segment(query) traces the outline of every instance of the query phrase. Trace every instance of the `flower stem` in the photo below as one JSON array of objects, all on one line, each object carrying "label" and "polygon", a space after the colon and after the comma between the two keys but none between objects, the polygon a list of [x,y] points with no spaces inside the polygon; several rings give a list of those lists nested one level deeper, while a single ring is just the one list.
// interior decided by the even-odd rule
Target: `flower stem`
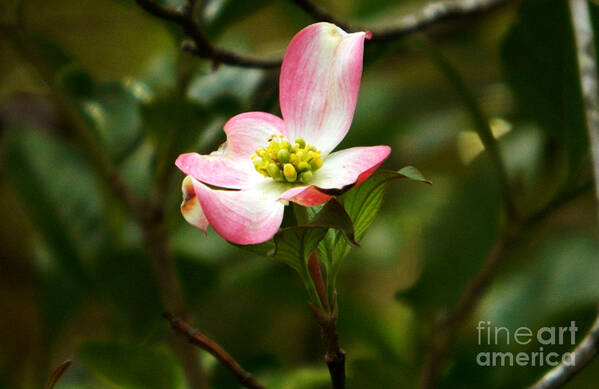
[{"label": "flower stem", "polygon": [[340,348],[339,341],[339,336],[336,325],[337,321],[337,304],[335,299],[331,313],[326,313],[311,303],[310,306],[321,329],[322,340],[325,347],[325,360],[330,374],[333,389],[345,389],[345,366],[346,354],[344,350]]},{"label": "flower stem", "polygon": [[320,267],[320,263],[316,252],[313,252],[310,257],[308,264],[308,269],[312,280],[321,303],[326,312],[330,312],[330,310],[327,293],[326,287],[325,287]]}]

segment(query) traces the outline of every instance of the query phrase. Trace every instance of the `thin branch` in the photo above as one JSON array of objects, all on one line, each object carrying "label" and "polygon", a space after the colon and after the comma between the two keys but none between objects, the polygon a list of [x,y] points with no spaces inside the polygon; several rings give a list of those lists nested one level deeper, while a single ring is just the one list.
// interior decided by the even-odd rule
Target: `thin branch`
[{"label": "thin branch", "polygon": [[211,43],[204,33],[199,23],[194,20],[192,7],[189,5],[182,10],[177,10],[169,8],[159,3],[155,0],[136,0],[137,4],[149,13],[159,18],[173,22],[181,26],[191,40],[183,42],[182,48],[203,58],[210,59],[216,64],[224,63],[241,67],[260,68],[274,68],[280,66],[281,59],[270,60],[260,59],[242,55],[226,49],[217,46]]},{"label": "thin branch", "polygon": [[347,31],[370,31],[372,34],[371,41],[383,41],[401,38],[413,33],[421,31],[433,25],[443,21],[456,20],[477,15],[494,9],[508,2],[510,0],[466,0],[440,1],[428,4],[423,7],[419,10],[399,18],[391,27],[378,29],[370,29],[366,27],[352,27],[351,24],[336,17],[321,7],[315,4],[310,0],[294,0],[292,1],[316,20],[330,22],[335,24]]},{"label": "thin branch", "polygon": [[511,224],[497,240],[489,252],[482,266],[466,287],[453,310],[435,326],[426,356],[421,383],[421,389],[432,389],[436,386],[444,367],[448,348],[453,338],[463,324],[470,316],[496,277],[498,269],[509,251],[521,238],[520,231],[532,229],[554,211],[589,190],[592,182],[586,182],[581,185],[549,202],[540,209],[522,221],[513,220]]},{"label": "thin branch", "polygon": [[[325,21],[333,23],[347,31],[372,31],[372,41],[385,41],[402,38],[413,33],[421,31],[439,22],[460,19],[477,15],[492,10],[509,1],[510,0],[467,0],[441,1],[429,4],[415,12],[401,17],[392,27],[379,29],[370,29],[366,27],[354,27],[349,23],[344,21],[308,0],[293,0],[293,2],[318,21]],[[217,65],[222,63],[234,66],[250,68],[275,68],[281,65],[282,59],[261,59],[248,56],[214,45],[208,38],[203,31],[199,21],[201,18],[194,18],[193,6],[189,4],[181,10],[169,8],[159,3],[155,0],[136,0],[137,4],[153,16],[175,23],[181,26],[190,39],[182,42],[182,48],[202,58],[211,60]]]},{"label": "thin branch", "polygon": [[247,388],[254,389],[265,389],[250,373],[243,369],[237,361],[219,345],[198,330],[194,328],[189,324],[167,312],[163,314],[164,318],[168,320],[173,330],[187,338],[190,343],[206,351],[216,358],[219,362],[233,373],[241,385]]},{"label": "thin branch", "polygon": [[346,380],[345,368],[346,352],[340,347],[339,340],[339,335],[336,327],[338,311],[336,299],[334,302],[332,313],[326,313],[313,304],[309,304],[321,329],[321,334],[325,348],[325,359],[331,378],[333,389],[345,389],[345,378]]},{"label": "thin branch", "polygon": [[599,221],[599,102],[597,72],[595,45],[589,7],[586,0],[569,0],[569,4],[577,51],[580,83],[584,100],[584,104],[587,128],[590,141],[593,164],[593,169],[595,181],[595,191],[597,203],[598,219]]},{"label": "thin branch", "polygon": [[[590,140],[595,182],[595,192],[597,203],[599,204],[599,100],[595,46],[589,6],[586,0],[569,0],[569,6],[576,45],[580,82],[583,96],[587,128]],[[573,352],[571,359],[563,362],[551,370],[530,388],[532,389],[557,389],[563,386],[592,361],[599,351],[599,314],[591,329],[580,344]],[[597,207],[599,220],[599,206]]]},{"label": "thin branch", "polygon": [[570,358],[554,368],[542,377],[539,381],[528,389],[555,389],[560,388],[568,382],[579,372],[590,363],[597,354],[599,350],[599,316],[598,316],[589,332],[578,346],[572,353]]},{"label": "thin branch", "polygon": [[349,32],[360,31],[365,31],[351,25],[351,24],[341,20],[329,12],[325,9],[315,4],[309,0],[293,0],[291,1],[314,19],[318,21],[333,23],[344,30]]},{"label": "thin branch", "polygon": [[53,389],[57,383],[65,373],[72,364],[72,360],[66,360],[59,365],[55,368],[47,379],[45,384],[44,389]]}]

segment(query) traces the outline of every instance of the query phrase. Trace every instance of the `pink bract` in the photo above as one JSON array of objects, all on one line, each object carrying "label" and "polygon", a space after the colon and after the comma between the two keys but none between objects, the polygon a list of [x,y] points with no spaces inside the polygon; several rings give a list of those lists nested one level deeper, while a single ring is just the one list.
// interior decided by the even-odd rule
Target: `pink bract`
[{"label": "pink bract", "polygon": [[[371,175],[390,154],[390,148],[386,146],[358,147],[332,152],[348,132],[354,115],[361,78],[365,32],[347,33],[331,23],[317,23],[304,28],[291,41],[284,56],[280,78],[280,102],[283,119],[265,112],[247,112],[233,117],[223,126],[228,140],[218,150],[208,155],[190,153],[179,155],[175,165],[187,175],[183,183],[184,200],[181,209],[187,222],[205,231],[209,225],[226,240],[239,244],[255,244],[267,241],[275,235],[281,224],[285,205],[290,201],[305,206],[314,206],[325,203],[332,197],[332,191],[346,190],[362,182]],[[250,158],[258,148],[266,146],[271,135],[282,135],[291,142],[300,137],[323,152],[323,166],[315,171],[309,185],[277,182],[257,172]]]}]

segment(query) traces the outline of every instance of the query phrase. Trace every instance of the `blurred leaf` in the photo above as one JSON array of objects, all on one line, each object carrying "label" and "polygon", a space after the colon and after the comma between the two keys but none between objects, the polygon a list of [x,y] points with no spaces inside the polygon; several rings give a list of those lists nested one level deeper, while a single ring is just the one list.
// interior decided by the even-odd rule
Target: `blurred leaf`
[{"label": "blurred leaf", "polygon": [[82,345],[78,352],[78,357],[83,365],[104,380],[119,387],[130,389],[169,389],[178,388],[181,383],[181,372],[174,358],[166,353],[147,346],[141,346],[110,342],[89,342]]},{"label": "blurred leaf", "polygon": [[[375,307],[368,303],[361,305],[344,294],[340,298],[340,305],[342,309],[343,320],[339,322],[339,330],[351,345],[354,341],[357,345],[351,349],[366,348],[363,352],[370,358],[377,358],[380,362],[384,361],[394,366],[398,372],[406,368],[413,358],[413,327],[419,323],[413,323],[412,314],[409,308],[400,304],[393,304]],[[352,360],[359,360],[360,356],[354,355]]]},{"label": "blurred leaf", "polygon": [[339,235],[349,242],[355,245],[354,230],[351,220],[340,203],[334,199],[327,202],[324,206],[312,219],[309,223],[292,227],[282,228],[270,241],[257,245],[237,246],[250,251],[266,256],[271,257],[292,267],[302,275],[305,269],[309,255],[314,251],[329,229],[333,229],[338,231]]},{"label": "blurred leaf", "polygon": [[144,338],[157,322],[161,320],[160,314],[164,309],[162,305],[158,287],[151,264],[146,255],[140,250],[123,249],[117,246],[106,250],[101,254],[93,273],[95,284],[95,290],[99,297],[108,301],[118,309],[113,319],[121,321],[130,335],[129,337]]},{"label": "blurred leaf", "polygon": [[218,35],[226,29],[232,24],[248,17],[268,5],[274,2],[274,0],[256,0],[249,2],[241,2],[234,0],[211,0],[204,3],[206,3],[203,7],[203,15],[206,22],[202,25],[207,33],[214,36]]},{"label": "blurred leaf", "polygon": [[158,98],[149,103],[142,106],[142,117],[144,128],[147,136],[158,151],[164,164],[163,168],[172,168],[172,164],[177,155],[185,151],[189,151],[192,146],[197,143],[200,135],[211,118],[211,114],[200,105],[175,95],[170,95]]},{"label": "blurred leaf", "polygon": [[[206,262],[193,257],[179,255],[175,257],[181,286],[187,298],[188,306],[193,307],[201,307],[204,299],[206,298],[207,294],[211,292],[218,283],[218,273],[220,261],[217,263]],[[227,245],[226,247],[232,250],[232,247]],[[197,244],[197,240],[194,242]]]},{"label": "blurred leaf", "polygon": [[599,278],[599,249],[594,228],[572,232],[566,232],[561,229],[554,231],[545,237],[543,245],[533,244],[521,256],[530,259],[526,264],[520,264],[511,272],[499,279],[481,304],[483,308],[482,317],[510,328],[543,324],[559,314],[577,309],[594,306],[599,298],[599,283],[595,281]]},{"label": "blurred leaf", "polygon": [[186,95],[192,100],[214,111],[223,119],[227,119],[232,116],[242,112],[250,107],[255,98],[254,94],[258,89],[264,77],[264,72],[254,69],[239,69],[232,67],[223,66],[215,71],[200,74],[191,82]]},{"label": "blurred leaf", "polygon": [[[387,184],[396,179],[408,179],[431,184],[416,168],[409,166],[403,168],[397,172],[380,170],[376,172],[364,182],[342,195],[338,199],[343,205],[353,224],[356,242],[360,240],[366,231],[374,221],[380,209]],[[318,246],[320,257],[329,268],[332,273],[335,274],[342,259],[346,256],[349,251],[350,247],[346,240],[342,239],[338,231],[332,230],[327,233],[326,237]]]},{"label": "blurred leaf", "polygon": [[143,196],[150,192],[152,187],[153,181],[152,171],[155,161],[155,152],[152,146],[148,143],[144,142],[138,147],[131,150],[127,153],[122,153],[119,166],[122,177],[128,182],[131,190]]},{"label": "blurred leaf", "polygon": [[414,286],[401,296],[410,300],[418,310],[428,311],[452,306],[469,280],[476,274],[494,241],[498,230],[500,211],[500,194],[496,180],[489,179],[492,175],[492,166],[484,154],[455,184],[453,193],[446,195],[444,206],[422,234],[424,261],[422,273]]},{"label": "blurred leaf", "polygon": [[[118,80],[128,76],[140,77],[156,86],[172,86],[174,81],[173,66],[178,52],[177,43],[166,30],[173,24],[161,21],[141,10],[138,5],[127,6],[121,2],[106,0],[85,1],[57,0],[52,2],[34,1],[24,1],[24,10],[28,29],[38,33],[43,39],[54,42],[53,46],[59,46],[77,61],[84,69],[92,74],[94,79],[109,80]],[[172,26],[180,31],[179,26]]]},{"label": "blurred leaf", "polygon": [[85,99],[80,99],[83,111],[94,125],[100,138],[115,159],[120,159],[136,146],[141,135],[140,125],[141,121],[139,112],[140,100],[134,93],[121,82],[111,82],[97,85],[92,95]]},{"label": "blurred leaf", "polygon": [[39,51],[50,71],[58,74],[59,70],[73,63],[74,61],[73,57],[57,43],[49,38],[48,36],[38,33],[39,34],[32,34],[31,38],[33,39]]},{"label": "blurred leaf", "polygon": [[298,369],[291,371],[285,371],[280,373],[265,375],[264,377],[260,377],[260,382],[268,388],[273,389],[325,389],[330,387],[330,376],[328,370],[323,366],[321,367],[307,367]]},{"label": "blurred leaf", "polygon": [[503,42],[502,49],[503,64],[506,78],[512,87],[521,106],[527,115],[533,119],[554,137],[564,144],[568,162],[568,170],[573,171],[587,155],[588,142],[586,133],[581,91],[579,85],[574,41],[567,3],[548,0],[533,0],[522,3],[518,18],[509,31]]},{"label": "blurred leaf", "polygon": [[97,233],[102,232],[101,192],[94,177],[88,169],[86,162],[78,152],[53,138],[40,132],[15,128],[8,131],[4,146],[4,161],[7,172],[23,202],[24,207],[31,216],[42,234],[46,243],[65,272],[69,273],[79,280],[84,279],[82,261],[84,257],[93,257],[101,236]]},{"label": "blurred leaf", "polygon": [[70,360],[66,360],[53,370],[46,382],[44,389],[52,389],[54,388],[56,384],[64,374],[73,362]]},{"label": "blurred leaf", "polygon": [[67,93],[77,98],[90,98],[94,90],[94,83],[90,75],[73,63],[70,64],[61,68],[56,77]]},{"label": "blurred leaf", "polygon": [[51,345],[59,339],[60,332],[69,321],[78,311],[82,307],[85,300],[90,297],[89,291],[85,286],[74,282],[72,277],[65,276],[65,272],[55,271],[50,271],[42,273],[38,277],[36,294],[39,300],[40,310],[46,344]]}]

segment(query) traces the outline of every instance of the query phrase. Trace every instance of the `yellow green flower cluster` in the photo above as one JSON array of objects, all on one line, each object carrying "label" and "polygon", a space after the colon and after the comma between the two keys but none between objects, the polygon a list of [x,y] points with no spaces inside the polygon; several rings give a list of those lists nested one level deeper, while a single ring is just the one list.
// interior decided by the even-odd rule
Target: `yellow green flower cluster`
[{"label": "yellow green flower cluster", "polygon": [[305,140],[301,138],[297,138],[293,145],[282,137],[282,135],[273,135],[269,140],[269,144],[264,148],[258,148],[255,154],[251,158],[257,171],[266,177],[272,177],[276,182],[303,183],[307,183],[311,180],[314,171],[318,170],[323,164],[321,153],[313,146],[306,144]]}]

